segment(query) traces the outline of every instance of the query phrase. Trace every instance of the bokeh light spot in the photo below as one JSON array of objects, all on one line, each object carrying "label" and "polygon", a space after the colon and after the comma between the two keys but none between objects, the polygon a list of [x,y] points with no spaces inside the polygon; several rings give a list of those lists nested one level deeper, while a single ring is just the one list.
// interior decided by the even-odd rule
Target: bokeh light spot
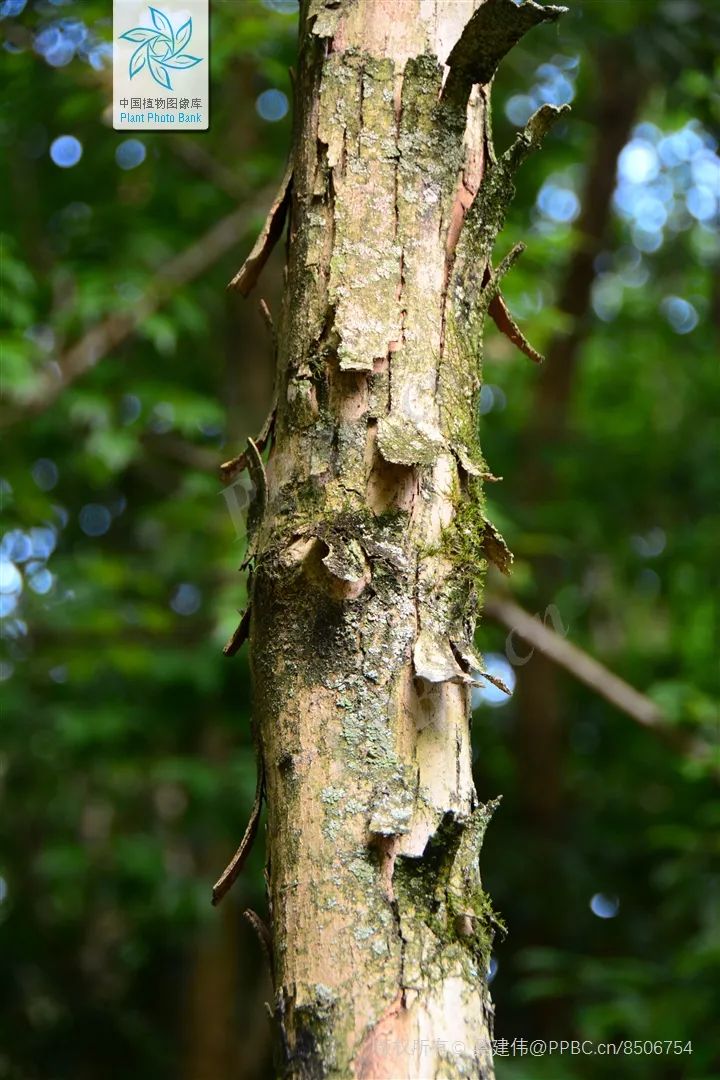
[{"label": "bokeh light spot", "polygon": [[197,612],[201,603],[201,594],[199,589],[195,585],[188,583],[181,583],[176,589],[173,594],[170,603],[171,608],[178,614],[184,616],[189,616]]},{"label": "bokeh light spot", "polygon": [[11,614],[16,609],[18,598],[17,594],[4,593],[0,593],[0,617],[4,618]]},{"label": "bokeh light spot", "polygon": [[663,232],[660,230],[650,230],[637,225],[633,227],[631,235],[634,246],[640,251],[647,254],[651,254],[657,252],[663,244]]},{"label": "bokeh light spot", "polygon": [[142,164],[146,157],[146,147],[139,139],[126,139],[117,146],[115,153],[115,158],[116,162],[120,168],[127,171],[133,169]]},{"label": "bokeh light spot", "polygon": [[481,415],[485,415],[492,410],[494,402],[494,397],[492,389],[488,384],[483,384],[480,394],[479,403],[479,411]]},{"label": "bokeh light spot", "polygon": [[575,192],[568,188],[563,187],[548,181],[541,189],[538,195],[537,202],[541,211],[547,218],[560,223],[569,223],[576,219],[580,210],[580,202]]},{"label": "bokeh light spot", "polygon": [[5,534],[0,544],[0,558],[10,560],[16,563],[23,562],[29,558],[33,552],[32,544],[30,538],[21,529],[14,529]]},{"label": "bokeh light spot", "polygon": [[660,306],[662,312],[672,329],[679,334],[686,334],[694,330],[698,323],[698,313],[694,306],[686,300],[677,296],[669,296],[664,298]]},{"label": "bokeh light spot", "polygon": [[651,142],[645,139],[633,139],[624,147],[619,156],[618,163],[618,168],[621,178],[635,184],[643,184],[655,178],[659,171],[659,163],[657,151]]},{"label": "bokeh light spot", "polygon": [[124,394],[121,400],[120,407],[121,418],[124,425],[129,425],[138,419],[142,410],[141,400],[135,394]]},{"label": "bokeh light spot", "polygon": [[30,530],[29,535],[32,548],[32,555],[38,559],[47,559],[55,549],[57,538],[56,530],[52,527],[48,525],[46,526],[34,527]]},{"label": "bokeh light spot", "polygon": [[174,425],[175,415],[175,411],[173,405],[168,402],[160,402],[154,406],[150,423],[150,427],[153,432],[157,434],[164,434],[170,431]]},{"label": "bokeh light spot", "polygon": [[3,0],[0,4],[0,18],[16,17],[21,14],[26,5],[27,0]]},{"label": "bokeh light spot", "polygon": [[0,562],[0,593],[13,595],[22,592],[23,582],[22,576],[14,563],[8,560],[4,560]]},{"label": "bokeh light spot", "polygon": [[525,125],[535,109],[535,101],[529,95],[513,95],[507,102],[505,108],[505,112],[508,119],[514,124],[520,127]]},{"label": "bokeh light spot", "polygon": [[75,47],[69,39],[62,37],[55,47],[45,50],[43,54],[46,61],[50,66],[58,68],[66,66],[72,61],[75,55]]},{"label": "bokeh light spot", "polygon": [[58,167],[65,168],[70,168],[76,165],[80,161],[83,152],[82,143],[74,136],[64,135],[58,137],[51,143],[50,150],[50,156],[52,160]]},{"label": "bokeh light spot", "polygon": [[[686,196],[686,204],[688,212],[697,220],[704,222],[712,221],[716,215],[718,207],[718,203],[715,191],[704,185],[699,185],[691,187]],[[720,192],[720,187],[716,190]]]},{"label": "bokeh light spot", "polygon": [[55,579],[53,574],[45,567],[44,567],[28,577],[28,585],[31,590],[39,595],[45,595],[52,589]]},{"label": "bokeh light spot", "polygon": [[41,458],[36,461],[33,466],[31,472],[32,477],[35,483],[41,490],[46,492],[51,490],[57,485],[59,474],[56,464],[51,459]]},{"label": "bokeh light spot", "polygon": [[289,105],[287,96],[282,91],[275,89],[270,89],[261,93],[256,100],[256,110],[259,116],[264,120],[268,122],[276,122],[284,118],[288,111]]},{"label": "bokeh light spot", "polygon": [[282,14],[292,15],[298,13],[299,4],[298,0],[262,0],[263,6],[269,10]]},{"label": "bokeh light spot", "polygon": [[623,288],[622,283],[616,275],[611,273],[603,273],[598,275],[593,284],[591,292],[591,301],[594,312],[603,322],[612,322],[621,310],[623,301]]},{"label": "bokeh light spot", "polygon": [[592,912],[596,917],[603,919],[612,919],[618,914],[620,905],[619,898],[616,896],[597,893],[591,897],[589,905]]},{"label": "bokeh light spot", "polygon": [[631,537],[631,545],[634,551],[643,558],[654,558],[660,555],[665,549],[667,542],[667,537],[665,532],[661,527],[657,526],[650,529],[648,533],[644,535],[636,534]]},{"label": "bokeh light spot", "polygon": [[100,504],[87,504],[80,509],[79,520],[80,527],[85,534],[90,537],[99,537],[105,534],[110,527],[112,519],[110,512],[106,507]]}]

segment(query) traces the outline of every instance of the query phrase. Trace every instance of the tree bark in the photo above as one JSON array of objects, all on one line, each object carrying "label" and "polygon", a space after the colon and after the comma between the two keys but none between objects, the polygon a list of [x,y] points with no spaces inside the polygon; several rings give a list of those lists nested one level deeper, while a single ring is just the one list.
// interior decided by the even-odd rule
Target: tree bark
[{"label": "tree bark", "polygon": [[495,918],[479,879],[479,851],[493,805],[479,805],[471,775],[468,691],[483,669],[472,641],[487,561],[508,570],[511,558],[501,536],[484,518],[483,483],[491,478],[479,452],[477,422],[483,317],[517,251],[493,271],[490,254],[513,190],[512,175],[562,111],[543,106],[505,154],[495,159],[489,125],[489,85],[498,62],[525,31],[562,10],[504,0],[308,0],[302,5],[286,287],[278,331],[277,406],[267,470],[253,442],[245,455],[255,490],[248,518],[250,641],[255,727],[268,811],[268,876],[280,1075],[288,1077],[443,1078],[492,1076],[491,1005],[485,981]]}]

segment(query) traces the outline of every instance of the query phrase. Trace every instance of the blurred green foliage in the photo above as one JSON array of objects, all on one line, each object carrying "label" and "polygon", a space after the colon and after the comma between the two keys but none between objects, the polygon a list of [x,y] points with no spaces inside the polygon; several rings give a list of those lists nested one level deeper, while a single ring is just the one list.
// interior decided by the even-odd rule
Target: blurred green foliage
[{"label": "blurred green foliage", "polygon": [[[110,128],[107,3],[0,0],[3,85],[2,389],[5,400],[2,478],[2,817],[0,825],[0,1077],[13,1080],[80,1080],[99,1077],[263,1077],[270,1074],[261,953],[239,915],[248,904],[263,910],[260,850],[220,913],[209,907],[209,889],[240,837],[254,789],[247,659],[220,655],[243,605],[242,548],[221,490],[216,466],[259,427],[271,395],[270,346],[256,308],[224,291],[254,238],[288,155],[292,117],[262,121],[255,102],[269,88],[290,97],[297,28],[290,1],[215,4],[212,21],[212,126],[208,134],[137,134],[145,157],[131,168],[120,167],[129,137]],[[697,0],[575,5],[558,26],[539,29],[507,58],[495,84],[496,143],[503,148],[534,103],[572,100],[573,114],[524,171],[500,254],[521,238],[529,249],[507,284],[507,299],[535,344],[550,350],[579,324],[583,334],[562,433],[550,438],[538,423],[538,372],[490,328],[480,429],[486,457],[506,482],[491,489],[493,514],[515,551],[514,597],[535,612],[554,604],[571,639],[658,703],[667,723],[717,746],[718,426],[710,406],[720,387],[716,362],[719,324],[717,8]],[[511,930],[495,954],[496,1035],[501,1038],[692,1040],[693,1053],[679,1058],[501,1057],[499,1078],[711,1077],[718,1067],[713,998],[720,975],[719,811],[710,767],[671,749],[561,671],[544,692],[538,656],[516,669],[517,692],[501,707],[479,702],[473,732],[479,795],[505,794],[482,855],[486,883]],[[603,68],[609,54],[636,72],[644,87],[620,166],[609,230],[594,263],[590,300],[578,319],[562,309],[562,285],[581,238],[576,227],[598,140]],[[246,231],[41,410],[28,402],[85,332],[138,307],[165,264],[240,206]],[[523,740],[523,702],[539,699],[552,737],[551,760],[530,758]],[[71,169],[54,164],[51,146],[63,134],[80,140],[83,156]],[[507,632],[489,623],[477,635],[483,651],[501,662]],[[266,270],[259,292],[275,307],[281,291],[280,252]],[[544,469],[541,499],[532,481],[536,461]],[[543,791],[553,794],[552,815],[544,816]]]}]

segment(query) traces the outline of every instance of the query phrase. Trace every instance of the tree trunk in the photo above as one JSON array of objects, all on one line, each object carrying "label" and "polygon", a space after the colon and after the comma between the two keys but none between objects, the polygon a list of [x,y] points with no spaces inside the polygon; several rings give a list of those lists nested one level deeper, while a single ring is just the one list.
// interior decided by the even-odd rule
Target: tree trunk
[{"label": "tree trunk", "polygon": [[562,10],[506,0],[307,0],[302,7],[286,289],[278,333],[277,408],[267,474],[254,442],[246,453],[255,492],[249,515],[250,643],[256,731],[268,809],[269,889],[280,1072],[284,1077],[492,1077],[491,1014],[486,975],[495,917],[479,882],[478,855],[492,806],[478,805],[471,774],[469,691],[483,667],[472,646],[483,576],[489,559],[507,571],[512,556],[483,513],[483,481],[490,479],[476,440],[482,321],[517,250],[494,272],[490,255],[513,191],[512,174],[562,111],[545,105],[502,157],[494,158],[489,127],[489,83],[500,59],[527,29]]}]

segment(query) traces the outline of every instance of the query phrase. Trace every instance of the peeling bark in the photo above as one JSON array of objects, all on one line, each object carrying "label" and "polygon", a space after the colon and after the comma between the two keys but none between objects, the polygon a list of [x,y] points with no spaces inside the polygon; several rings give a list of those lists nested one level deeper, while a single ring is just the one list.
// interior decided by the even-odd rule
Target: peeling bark
[{"label": "peeling bark", "polygon": [[285,1077],[428,1078],[492,1077],[491,1010],[485,975],[496,919],[480,883],[478,854],[493,805],[479,806],[471,775],[469,692],[483,665],[472,644],[487,561],[508,571],[511,557],[500,535],[484,518],[482,483],[489,475],[477,439],[483,316],[497,291],[490,256],[513,191],[513,171],[540,142],[560,111],[545,106],[497,161],[491,149],[487,85],[500,59],[527,28],[560,12],[510,0],[403,0],[306,0],[301,11],[301,43],[290,197],[287,289],[278,329],[277,407],[266,468],[252,440],[246,456],[257,494],[250,514],[250,647],[256,728],[268,811],[269,893],[278,1033],[278,1072]]}]

